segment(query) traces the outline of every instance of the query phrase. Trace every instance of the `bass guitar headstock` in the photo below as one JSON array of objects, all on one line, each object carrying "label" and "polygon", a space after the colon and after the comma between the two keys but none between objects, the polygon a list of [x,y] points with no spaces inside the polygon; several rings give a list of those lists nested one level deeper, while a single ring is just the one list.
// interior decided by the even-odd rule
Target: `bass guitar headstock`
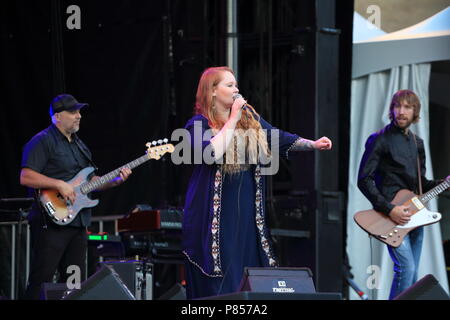
[{"label": "bass guitar headstock", "polygon": [[159,159],[166,153],[171,153],[173,152],[175,148],[172,144],[168,144],[168,139],[166,138],[164,139],[150,142],[146,143],[147,148],[147,155],[150,159],[154,159],[158,160]]}]

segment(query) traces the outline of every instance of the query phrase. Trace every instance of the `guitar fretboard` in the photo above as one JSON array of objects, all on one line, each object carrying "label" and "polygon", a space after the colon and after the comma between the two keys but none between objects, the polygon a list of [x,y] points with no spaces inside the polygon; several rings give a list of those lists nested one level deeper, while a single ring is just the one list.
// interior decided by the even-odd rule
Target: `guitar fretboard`
[{"label": "guitar fretboard", "polygon": [[148,155],[146,154],[137,159],[126,164],[102,176],[94,181],[86,182],[81,185],[80,189],[83,194],[86,194],[100,188],[114,179],[119,176],[120,172],[122,168],[127,168],[132,169],[144,163],[150,159]]},{"label": "guitar fretboard", "polygon": [[431,200],[444,191],[450,187],[450,181],[448,180],[446,180],[440,184],[424,194],[419,197],[419,200],[424,204]]}]

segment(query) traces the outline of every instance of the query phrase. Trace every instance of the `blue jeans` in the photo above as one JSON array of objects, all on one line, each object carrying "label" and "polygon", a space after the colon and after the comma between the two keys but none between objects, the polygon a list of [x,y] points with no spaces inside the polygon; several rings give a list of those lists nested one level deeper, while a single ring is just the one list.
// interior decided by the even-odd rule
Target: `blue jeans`
[{"label": "blue jeans", "polygon": [[417,281],[417,277],[423,239],[423,227],[419,227],[408,233],[400,246],[396,248],[388,246],[389,253],[394,263],[394,275],[389,298],[390,300],[394,298],[403,291],[408,288]]}]

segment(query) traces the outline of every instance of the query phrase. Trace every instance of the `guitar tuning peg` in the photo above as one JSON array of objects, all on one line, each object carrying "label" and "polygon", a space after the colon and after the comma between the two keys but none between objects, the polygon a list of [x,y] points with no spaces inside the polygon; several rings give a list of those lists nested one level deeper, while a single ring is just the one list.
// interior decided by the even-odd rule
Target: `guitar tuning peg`
[{"label": "guitar tuning peg", "polygon": [[164,138],[163,141],[166,145],[168,141],[168,139],[166,138]]},{"label": "guitar tuning peg", "polygon": [[157,143],[161,145],[163,141],[160,139],[156,142],[159,142]]},{"label": "guitar tuning peg", "polygon": [[154,145],[154,146],[158,143],[156,141],[152,141],[152,145]]}]

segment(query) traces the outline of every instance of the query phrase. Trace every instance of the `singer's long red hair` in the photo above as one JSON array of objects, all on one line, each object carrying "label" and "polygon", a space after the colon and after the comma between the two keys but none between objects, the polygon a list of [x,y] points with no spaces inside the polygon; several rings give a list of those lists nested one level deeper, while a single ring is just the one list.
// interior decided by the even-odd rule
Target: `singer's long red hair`
[{"label": "singer's long red hair", "polygon": [[[196,96],[196,101],[194,111],[196,114],[200,114],[207,118],[209,125],[213,130],[218,131],[224,126],[225,122],[218,117],[214,107],[215,99],[213,96],[213,92],[217,85],[224,77],[224,72],[229,72],[235,76],[233,70],[225,66],[219,67],[211,67],[206,69],[203,73],[199,81]],[[267,137],[261,126],[259,119],[259,115],[251,105],[247,104],[247,108],[243,110],[241,118],[237,124],[236,129],[241,129],[245,130],[252,129],[250,134],[245,137],[246,149],[251,159],[252,155],[258,154],[258,149],[262,150],[266,156],[270,154],[268,148]],[[233,172],[237,171],[239,165],[236,164],[231,166],[224,165],[226,171]],[[243,130],[236,130],[237,134],[241,134]],[[231,143],[229,149],[233,147]],[[232,159],[236,159],[235,154]]]}]

